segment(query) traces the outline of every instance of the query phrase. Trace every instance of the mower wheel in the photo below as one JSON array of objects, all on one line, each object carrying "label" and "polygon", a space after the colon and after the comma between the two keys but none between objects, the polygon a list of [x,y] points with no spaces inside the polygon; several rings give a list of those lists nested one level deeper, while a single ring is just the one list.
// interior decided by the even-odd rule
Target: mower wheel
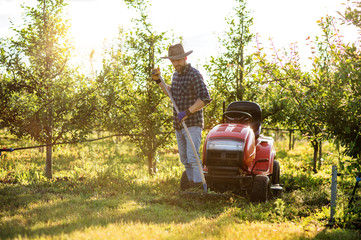
[{"label": "mower wheel", "polygon": [[280,182],[280,165],[278,161],[276,160],[274,160],[273,167],[272,182],[273,185],[279,184]]},{"label": "mower wheel", "polygon": [[186,171],[185,170],[182,174],[180,183],[180,187],[182,191],[184,191],[188,189],[189,188],[190,188],[189,182],[187,176]]},{"label": "mower wheel", "polygon": [[251,201],[257,203],[262,202],[266,202],[270,197],[270,192],[271,194],[270,187],[271,183],[269,177],[264,175],[258,175],[254,177],[253,185],[251,195]]}]

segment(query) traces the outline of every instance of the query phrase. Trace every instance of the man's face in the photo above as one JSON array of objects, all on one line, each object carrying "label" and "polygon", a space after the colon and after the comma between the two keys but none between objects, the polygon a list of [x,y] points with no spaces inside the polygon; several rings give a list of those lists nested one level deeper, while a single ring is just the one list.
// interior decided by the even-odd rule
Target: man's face
[{"label": "man's face", "polygon": [[184,57],[183,59],[179,59],[177,60],[171,59],[172,64],[175,69],[177,72],[181,72],[185,69],[186,65],[187,65],[186,60]]}]

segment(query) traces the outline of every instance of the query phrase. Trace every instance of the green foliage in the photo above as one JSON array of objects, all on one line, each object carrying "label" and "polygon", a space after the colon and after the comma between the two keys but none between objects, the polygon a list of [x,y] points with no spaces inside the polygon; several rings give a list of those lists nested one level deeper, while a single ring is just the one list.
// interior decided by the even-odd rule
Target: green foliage
[{"label": "green foliage", "polygon": [[222,108],[220,103],[224,102],[228,104],[234,101],[244,100],[257,102],[261,107],[263,111],[263,124],[274,127],[282,125],[288,118],[280,112],[288,105],[290,100],[283,95],[283,89],[271,78],[263,73],[260,69],[264,68],[264,63],[257,60],[260,55],[260,51],[253,52],[250,44],[257,40],[251,30],[253,23],[252,13],[247,8],[247,1],[238,0],[238,6],[234,8],[234,16],[230,17],[226,19],[229,26],[229,30],[225,32],[223,36],[218,39],[221,46],[221,51],[219,55],[211,57],[209,63],[204,66],[209,73],[212,96],[215,100],[207,110],[209,118],[205,123],[210,125],[220,121],[221,112]]},{"label": "green foliage", "polygon": [[[103,69],[98,78],[99,87],[102,97],[102,106],[103,111],[102,122],[105,127],[110,130],[133,135],[133,139],[137,146],[139,155],[146,158],[148,163],[149,173],[152,174],[157,171],[157,162],[158,148],[168,146],[171,140],[172,126],[172,108],[170,102],[151,78],[151,73],[152,69],[159,65],[160,60],[157,56],[163,53],[170,44],[170,40],[165,32],[157,34],[153,29],[149,19],[147,7],[148,2],[140,2],[128,1],[128,6],[135,9],[139,15],[139,18],[133,20],[135,27],[134,31],[125,32],[121,31],[118,40],[117,45],[110,49],[108,53],[108,58],[104,60]],[[162,77],[168,77],[170,73],[165,70]]]},{"label": "green foliage", "polygon": [[345,12],[343,14],[339,12],[338,12],[342,17],[343,23],[347,24],[351,24],[355,26],[360,29],[361,27],[361,16],[360,18],[361,2],[359,1],[355,1],[347,0],[345,4],[344,2],[344,5],[347,5]]},{"label": "green foliage", "polygon": [[[261,76],[266,79],[270,78],[277,83],[278,87],[272,89],[278,93],[274,97],[283,96],[279,99],[286,99],[286,104],[282,104],[283,108],[281,113],[284,117],[279,118],[279,115],[271,116],[272,122],[280,122],[289,127],[297,127],[311,142],[315,150],[314,156],[317,157],[318,142],[323,139],[334,139],[346,148],[346,154],[354,158],[353,170],[360,171],[360,162],[359,158],[361,146],[360,130],[360,110],[359,105],[361,101],[359,80],[360,76],[360,54],[359,43],[349,44],[344,43],[336,26],[335,18],[328,16],[318,21],[320,27],[323,31],[322,36],[317,36],[314,42],[310,40],[309,44],[313,52],[311,59],[313,63],[310,71],[303,71],[300,63],[300,59],[295,45],[291,46],[291,51],[280,55],[278,50],[274,51],[275,62],[270,61],[260,47],[257,55]],[[344,19],[345,22],[350,22],[356,26],[358,21],[349,7],[344,14],[351,19]],[[316,157],[313,164],[316,170]]]},{"label": "green foliage", "polygon": [[[323,30],[324,34],[324,51],[327,52],[327,59],[324,54],[314,58],[314,67],[320,71],[319,77],[327,79],[323,84],[318,84],[321,89],[323,98],[322,107],[323,105],[321,120],[326,124],[326,130],[331,136],[335,136],[337,142],[346,147],[345,153],[355,159],[359,157],[361,148],[360,129],[360,112],[358,106],[361,101],[360,94],[360,87],[359,83],[360,75],[359,67],[360,63],[360,52],[359,45],[351,44],[347,44],[343,42],[339,32],[336,28],[334,18],[329,17],[320,20],[319,24]],[[354,166],[360,172],[360,160],[356,160]],[[324,65],[327,65],[328,70],[326,72]]]},{"label": "green foliage", "polygon": [[216,117],[221,115],[221,107],[216,105],[225,102],[228,104],[234,101],[241,100],[252,100],[253,91],[256,87],[252,87],[253,83],[250,83],[250,76],[254,67],[252,63],[252,54],[247,54],[247,47],[251,42],[254,36],[249,30],[253,23],[253,20],[247,7],[246,1],[242,0],[238,0],[238,6],[234,8],[234,16],[227,18],[227,23],[230,29],[224,33],[224,36],[218,38],[221,45],[221,52],[219,56],[215,57],[211,57],[209,63],[204,66],[209,73],[210,79],[211,94],[214,100],[206,110],[212,114],[208,114],[211,118],[207,120],[211,123],[218,120]]},{"label": "green foliage", "polygon": [[[69,25],[62,17],[65,4],[63,0],[49,1],[39,1],[35,8],[25,7],[24,24],[20,27],[11,27],[15,32],[15,36],[10,38],[1,38],[0,43],[0,64],[1,68],[0,87],[1,98],[0,107],[7,110],[1,113],[2,126],[7,127],[11,133],[20,138],[29,136],[39,142],[51,145],[63,141],[83,139],[90,131],[92,122],[91,113],[95,108],[93,103],[95,96],[92,90],[88,88],[87,81],[84,77],[77,74],[76,70],[68,64],[72,49],[67,36]],[[51,172],[46,172],[51,178]]]}]

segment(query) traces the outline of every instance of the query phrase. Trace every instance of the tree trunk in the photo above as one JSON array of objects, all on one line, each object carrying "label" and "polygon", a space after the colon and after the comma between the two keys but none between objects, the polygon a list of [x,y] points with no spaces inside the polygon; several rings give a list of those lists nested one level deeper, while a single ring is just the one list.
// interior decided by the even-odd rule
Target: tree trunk
[{"label": "tree trunk", "polygon": [[153,173],[156,174],[157,172],[157,159],[153,159]]},{"label": "tree trunk", "polygon": [[49,104],[48,109],[48,127],[47,134],[48,134],[46,142],[47,146],[46,147],[46,170],[45,168],[46,176],[49,179],[53,178],[52,177],[52,151],[53,137],[53,133],[52,129],[53,125],[53,117],[52,119],[53,111],[52,104]]},{"label": "tree trunk", "polygon": [[292,148],[292,135],[293,131],[291,131],[293,130],[289,131],[289,150],[293,149]]},{"label": "tree trunk", "polygon": [[50,179],[52,178],[52,146],[47,146],[46,149],[46,177]]},{"label": "tree trunk", "polygon": [[244,97],[243,81],[244,77],[244,52],[244,48],[242,44],[240,51],[240,62],[238,66],[237,66],[239,73],[239,77],[238,75],[239,80],[239,84],[237,88],[239,88],[238,91],[239,89],[238,97],[240,101],[242,101]]},{"label": "tree trunk", "polygon": [[314,149],[313,160],[313,170],[316,174],[317,172],[317,165],[316,167],[317,163],[318,149],[318,141],[313,141],[312,144]]},{"label": "tree trunk", "polygon": [[46,143],[47,144],[46,149],[46,165],[45,174],[48,179],[51,179],[52,177],[52,125],[52,119],[50,119],[52,117],[49,117],[49,125],[50,125],[49,130],[49,136]]},{"label": "tree trunk", "polygon": [[319,147],[318,151],[319,149],[318,158],[318,164],[319,162],[318,166],[319,171],[321,169],[322,161],[322,141],[320,141],[319,143]]},{"label": "tree trunk", "polygon": [[52,116],[52,107],[50,103],[49,107],[48,124],[48,129],[47,133],[48,135],[46,143],[47,147],[46,145],[46,177],[49,179],[53,178],[52,177],[52,146],[53,142],[52,135],[53,137],[52,125],[53,121]]},{"label": "tree trunk", "polygon": [[150,175],[153,175],[155,173],[155,169],[153,167],[154,155],[150,150],[148,153],[148,171]]},{"label": "tree trunk", "polygon": [[[52,98],[51,87],[52,87],[48,82],[47,86],[48,96],[49,101],[48,110],[48,116],[47,114],[48,119],[48,123],[46,143],[46,163],[45,174],[48,179],[52,178],[52,143],[53,139],[52,138],[53,134],[52,130],[53,122],[52,114],[53,116],[53,109],[52,104],[50,100]],[[49,51],[50,51],[48,44],[47,31],[48,31],[47,27],[46,8],[46,1],[44,1],[43,4],[43,19],[44,25],[43,29],[45,38],[46,46],[45,53],[46,67],[44,75],[44,82],[50,81],[51,84],[51,82],[48,78],[52,63],[49,56],[50,55]]]}]

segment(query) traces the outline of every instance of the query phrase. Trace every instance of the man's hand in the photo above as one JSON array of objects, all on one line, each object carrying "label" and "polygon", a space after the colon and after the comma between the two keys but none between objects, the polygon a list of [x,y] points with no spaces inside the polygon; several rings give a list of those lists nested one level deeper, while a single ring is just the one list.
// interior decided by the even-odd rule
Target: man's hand
[{"label": "man's hand", "polygon": [[192,114],[189,110],[188,108],[186,111],[179,112],[177,115],[178,120],[181,122],[188,118],[191,114],[192,116]]},{"label": "man's hand", "polygon": [[158,68],[154,68],[152,71],[152,79],[158,84],[161,82],[160,77],[160,71],[159,66]]}]

